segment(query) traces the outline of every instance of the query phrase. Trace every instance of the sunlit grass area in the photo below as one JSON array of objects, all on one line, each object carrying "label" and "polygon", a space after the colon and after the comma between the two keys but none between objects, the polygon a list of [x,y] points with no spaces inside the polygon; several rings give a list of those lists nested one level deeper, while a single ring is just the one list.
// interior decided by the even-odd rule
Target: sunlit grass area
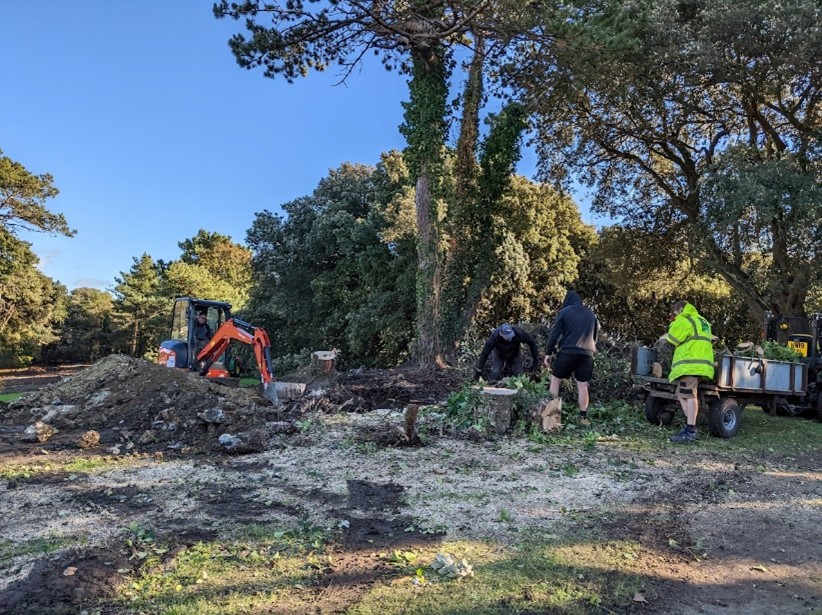
[{"label": "sunlit grass area", "polygon": [[131,457],[124,457],[118,458],[106,456],[94,456],[92,457],[77,457],[65,460],[55,460],[45,459],[38,461],[25,463],[13,462],[4,462],[0,458],[0,479],[10,480],[31,478],[39,475],[54,474],[66,474],[67,478],[76,477],[80,475],[106,471],[115,467],[121,467],[130,463],[134,463],[135,459]]},{"label": "sunlit grass area", "polygon": [[9,403],[18,399],[22,397],[23,393],[0,393],[0,402]]},{"label": "sunlit grass area", "polygon": [[564,429],[560,434],[552,435],[534,433],[530,436],[535,442],[551,446],[568,446],[592,449],[605,442],[610,446],[617,446],[633,452],[690,450],[695,447],[713,452],[752,453],[785,453],[800,454],[822,448],[822,421],[810,417],[796,416],[771,416],[758,407],[749,406],[743,411],[740,430],[733,438],[726,439],[710,436],[706,416],[700,416],[698,425],[699,439],[696,444],[685,446],[670,443],[668,437],[676,432],[684,423],[684,417],[679,412],[670,427],[656,427],[646,421],[641,407],[618,402],[605,405],[592,405],[589,410],[590,426],[584,427],[577,424],[575,407],[563,408]]},{"label": "sunlit grass area", "polygon": [[543,612],[578,614],[624,610],[643,587],[643,576],[631,571],[631,562],[639,558],[637,545],[628,541],[592,544],[583,536],[568,539],[559,540],[556,536],[533,534],[514,546],[475,542],[447,542],[439,547],[439,552],[451,554],[460,561],[464,559],[471,567],[472,575],[459,578],[448,578],[437,573],[430,565],[436,555],[435,551],[422,552],[405,557],[414,559],[403,566],[402,560],[397,564],[399,576],[397,582],[378,587],[367,593],[349,612],[360,615],[376,615],[386,613],[420,614],[443,614]]},{"label": "sunlit grass area", "polygon": [[120,593],[122,601],[139,612],[162,613],[168,615],[229,615],[247,613],[277,612],[277,605],[293,599],[333,567],[334,559],[327,549],[332,535],[318,528],[304,527],[287,531],[264,526],[254,525],[245,528],[243,534],[232,540],[202,542],[175,552],[169,551],[169,547],[155,542],[149,531],[135,527],[130,545],[136,557],[145,560],[139,572],[122,587]]},{"label": "sunlit grass area", "polygon": [[[624,608],[643,590],[643,575],[632,571],[632,565],[640,556],[640,546],[627,540],[592,543],[588,537],[560,540],[554,535],[532,536],[513,546],[471,541],[449,542],[428,550],[377,552],[364,554],[395,570],[393,578],[372,584],[372,588],[356,599],[346,612],[364,615],[393,613],[422,614],[545,612],[580,614]],[[140,572],[122,588],[120,599],[138,612],[156,612],[171,615],[231,615],[243,613],[298,612],[301,604],[310,612],[310,601],[326,575],[333,575],[334,559],[328,548],[329,534],[320,530],[276,531],[256,526],[242,540],[199,543],[168,558],[164,547],[151,547]],[[456,579],[441,575],[431,565],[439,552],[468,563],[470,573]],[[362,574],[363,570],[347,569],[338,584]]]}]

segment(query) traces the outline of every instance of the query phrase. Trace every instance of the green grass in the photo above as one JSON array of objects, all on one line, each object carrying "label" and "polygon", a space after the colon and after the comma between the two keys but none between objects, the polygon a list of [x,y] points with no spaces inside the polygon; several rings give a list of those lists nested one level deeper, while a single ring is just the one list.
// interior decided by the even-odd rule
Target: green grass
[{"label": "green grass", "polygon": [[9,403],[18,399],[22,397],[23,393],[0,393],[0,402]]},{"label": "green grass", "polygon": [[811,418],[779,416],[773,417],[756,407],[749,406],[743,411],[740,431],[731,439],[714,438],[708,435],[707,425],[700,425],[701,444],[719,450],[737,453],[736,452],[793,454],[822,449],[822,422]]},{"label": "green grass", "polygon": [[[676,432],[684,423],[684,415],[678,412],[671,427],[656,427],[646,421],[642,408],[618,401],[605,405],[592,405],[589,409],[590,427],[576,425],[577,411],[574,406],[563,407],[563,430],[560,434],[550,435],[534,430],[528,436],[534,443],[550,446],[590,449],[603,446],[607,442],[609,446],[615,446],[635,452],[690,450],[690,448],[670,443],[667,438]],[[711,436],[707,424],[707,417],[701,412],[698,423],[700,438],[695,447],[713,452],[798,454],[822,449],[822,422],[812,418],[780,416],[772,417],[757,407],[749,406],[743,411],[740,429],[736,436],[726,439]]]},{"label": "green grass", "polygon": [[0,540],[0,563],[5,564],[9,562],[15,557],[26,555],[45,555],[56,551],[70,545],[85,544],[85,537],[74,537],[48,536],[50,537],[32,539],[21,543],[14,543],[4,540]]},{"label": "green grass", "polygon": [[560,541],[550,535],[531,535],[518,545],[506,548],[490,543],[468,542],[449,542],[440,546],[438,552],[452,554],[457,560],[465,558],[472,567],[475,575],[457,580],[442,577],[430,567],[437,551],[420,552],[399,571],[403,575],[398,582],[375,587],[347,612],[353,615],[379,615],[390,613],[437,615],[543,612],[576,614],[620,612],[629,607],[636,592],[643,589],[644,577],[635,567],[642,554],[638,544],[626,541],[592,542],[587,538],[577,542]]},{"label": "green grass", "polygon": [[[167,548],[162,545],[140,545],[138,554],[144,561],[138,573],[120,588],[119,600],[138,612],[162,613],[166,615],[230,615],[253,612],[276,612],[279,605],[303,602],[299,596],[303,589],[315,582],[333,563],[333,557],[326,548],[331,536],[322,530],[308,527],[287,531],[261,525],[253,525],[244,529],[241,535],[230,541],[202,542],[180,551],[169,560]],[[141,528],[144,536],[149,533]]]},{"label": "green grass", "polygon": [[78,457],[70,460],[60,461],[51,461],[47,459],[31,463],[0,463],[0,479],[10,480],[31,478],[40,475],[63,473],[68,476],[93,473],[121,466],[127,463],[133,462],[129,458],[119,459],[97,456],[92,457]]},{"label": "green grass", "polygon": [[[582,534],[562,540],[551,534],[531,534],[514,546],[472,541],[449,542],[424,550],[368,553],[396,571],[395,579],[378,581],[345,612],[353,614],[447,614],[537,612],[580,614],[626,610],[637,591],[642,591],[645,579],[638,566],[643,554],[640,545],[629,541],[607,541]],[[162,613],[166,615],[228,615],[270,612],[313,612],[317,584],[332,571],[334,560],[328,546],[331,536],[324,531],[304,528],[288,532],[257,525],[248,527],[236,540],[199,543],[170,557],[164,548],[148,549],[139,572],[123,584],[117,601],[135,612]],[[457,560],[466,559],[475,574],[458,580],[443,577],[430,567],[437,553],[451,553]]]}]

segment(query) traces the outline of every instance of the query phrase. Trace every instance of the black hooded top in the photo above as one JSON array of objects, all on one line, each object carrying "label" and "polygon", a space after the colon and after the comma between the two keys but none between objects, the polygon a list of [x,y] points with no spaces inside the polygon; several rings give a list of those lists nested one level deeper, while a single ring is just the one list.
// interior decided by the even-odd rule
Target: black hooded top
[{"label": "black hooded top", "polygon": [[596,349],[596,342],[598,331],[598,322],[592,310],[582,304],[580,296],[575,291],[568,291],[563,304],[549,333],[547,342],[546,355],[553,355],[558,345],[561,352],[572,354],[583,354],[593,356]]},{"label": "black hooded top", "polygon": [[484,345],[477,363],[476,370],[482,370],[491,352],[495,350],[499,356],[503,361],[507,361],[511,360],[521,352],[521,343],[527,344],[531,352],[534,365],[537,362],[538,350],[535,340],[531,335],[521,328],[514,325],[512,327],[514,334],[511,340],[505,340],[500,333],[500,327],[494,329]]}]

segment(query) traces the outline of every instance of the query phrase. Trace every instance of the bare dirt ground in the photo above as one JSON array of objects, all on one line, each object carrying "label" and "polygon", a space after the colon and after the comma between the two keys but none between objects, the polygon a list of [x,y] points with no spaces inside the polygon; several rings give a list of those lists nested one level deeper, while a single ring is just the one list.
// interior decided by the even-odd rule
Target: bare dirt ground
[{"label": "bare dirt ground", "polygon": [[22,368],[18,369],[0,369],[0,393],[16,393],[36,390],[49,384],[56,383],[85,369],[88,365],[69,365],[65,366]]},{"label": "bare dirt ground", "polygon": [[[410,402],[437,403],[462,384],[455,372],[361,371],[340,375],[339,386],[277,407],[267,406],[255,391],[232,389],[126,357],[110,357],[67,380],[48,386],[0,410],[0,470],[12,468],[0,480],[0,613],[133,613],[121,593],[138,575],[140,562],[124,545],[131,527],[150,527],[170,547],[163,560],[172,568],[177,555],[199,543],[233,535],[253,524],[287,527],[303,523],[335,530],[334,554],[316,583],[297,592],[268,613],[344,613],[368,591],[393,582],[398,572],[375,552],[434,548],[446,542],[473,541],[510,547],[533,535],[556,537],[569,561],[610,562],[596,573],[641,580],[644,599],[612,608],[599,604],[578,612],[662,613],[672,615],[747,613],[756,615],[822,613],[822,447],[804,452],[768,450],[754,455],[702,446],[640,449],[606,434],[592,446],[539,445],[520,437],[477,443],[437,435],[442,416],[430,411],[419,420],[429,435],[424,446],[380,446],[363,435],[401,431],[403,407]],[[217,443],[221,434],[246,434],[252,453],[231,456]],[[38,419],[60,430],[45,442],[22,442],[24,429]],[[100,433],[100,443],[91,449],[78,449],[77,440],[90,428]],[[531,612],[500,603],[483,612]]]}]

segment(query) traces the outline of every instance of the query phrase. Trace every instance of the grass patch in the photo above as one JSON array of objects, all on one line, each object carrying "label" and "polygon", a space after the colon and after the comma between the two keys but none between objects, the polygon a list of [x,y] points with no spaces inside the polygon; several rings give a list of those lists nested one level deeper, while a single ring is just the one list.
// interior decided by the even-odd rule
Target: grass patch
[{"label": "grass patch", "polygon": [[[244,529],[242,535],[231,541],[202,542],[179,551],[170,560],[162,544],[139,552],[146,554],[139,573],[120,589],[121,601],[140,612],[159,612],[168,615],[229,615],[252,612],[275,612],[285,604],[299,604],[301,590],[315,582],[334,562],[327,548],[332,535],[323,530],[304,526],[297,530],[285,531],[262,525],[253,525]],[[147,536],[149,531],[139,528]]]},{"label": "grass patch", "polygon": [[239,380],[239,387],[244,388],[251,388],[260,385],[261,381],[259,377],[241,377]]},{"label": "grass patch", "polygon": [[801,417],[771,416],[757,407],[748,406],[743,412],[740,429],[736,436],[729,439],[715,438],[708,435],[707,425],[700,425],[701,442],[705,445],[720,450],[726,450],[730,452],[749,452],[754,453],[769,452],[783,454],[788,453],[792,454],[822,449],[822,422],[815,419]]},{"label": "grass patch", "polygon": [[94,473],[121,466],[134,460],[128,459],[120,459],[98,456],[93,457],[78,457],[70,460],[58,461],[43,460],[32,463],[8,463],[0,465],[0,479],[10,480],[31,478],[35,476],[54,474],[66,474],[70,477],[74,475]]},{"label": "grass patch", "polygon": [[17,400],[22,397],[23,393],[0,393],[0,402],[5,403],[9,403]]},{"label": "grass patch", "polygon": [[489,543],[467,542],[448,542],[437,550],[442,553],[452,553],[456,559],[466,558],[475,575],[458,580],[443,578],[429,566],[437,552],[420,553],[405,564],[397,562],[405,575],[400,582],[377,587],[364,596],[358,604],[347,611],[353,615],[380,615],[394,613],[429,615],[463,613],[480,614],[525,612],[530,613],[542,612],[578,614],[597,612],[623,612],[629,606],[635,593],[643,589],[644,575],[631,569],[642,555],[637,544],[625,541],[601,543],[562,541],[551,535],[531,535],[515,547],[503,547]]},{"label": "grass patch", "polygon": [[0,563],[5,564],[12,560],[13,558],[26,555],[33,555],[37,556],[52,553],[70,545],[83,544],[87,541],[84,537],[47,536],[49,537],[32,539],[21,543],[13,543],[10,541],[0,540]]}]

